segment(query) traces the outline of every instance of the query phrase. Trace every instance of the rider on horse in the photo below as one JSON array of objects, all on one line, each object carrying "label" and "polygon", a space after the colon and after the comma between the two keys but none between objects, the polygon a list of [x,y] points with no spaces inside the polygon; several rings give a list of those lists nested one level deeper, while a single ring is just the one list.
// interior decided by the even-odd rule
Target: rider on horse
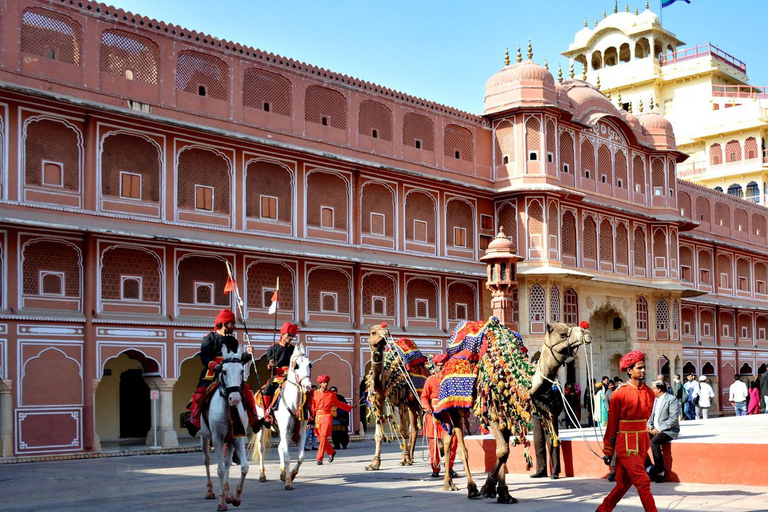
[{"label": "rider on horse", "polygon": [[273,399],[275,393],[281,386],[289,369],[290,361],[295,348],[291,343],[293,339],[298,333],[298,326],[289,322],[285,322],[282,326],[280,332],[281,336],[279,342],[271,346],[266,353],[266,358],[268,362],[267,368],[272,371],[272,378],[262,391],[262,398],[264,403],[265,415],[265,424],[270,425],[273,421],[272,409],[271,407]]},{"label": "rider on horse", "polygon": [[[214,382],[223,360],[222,351],[222,346],[226,346],[232,352],[237,352],[239,341],[233,336],[235,325],[235,315],[231,310],[224,308],[216,317],[214,330],[203,338],[199,355],[204,365],[197,388],[194,393],[190,405],[190,417],[186,426],[191,436],[195,436],[200,428],[200,420],[202,408],[209,386]],[[257,420],[254,396],[253,392],[248,384],[244,382],[243,395],[251,426],[255,424]],[[252,359],[251,348],[247,346],[247,352],[243,353],[243,363]]]}]

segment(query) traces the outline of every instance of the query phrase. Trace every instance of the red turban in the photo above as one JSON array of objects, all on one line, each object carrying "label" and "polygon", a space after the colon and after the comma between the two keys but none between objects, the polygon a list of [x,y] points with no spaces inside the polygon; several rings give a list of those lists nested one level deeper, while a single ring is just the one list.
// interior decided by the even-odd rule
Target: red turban
[{"label": "red turban", "polygon": [[288,334],[292,336],[296,336],[299,330],[297,325],[289,322],[285,322],[282,326],[280,332],[281,335]]},{"label": "red turban", "polygon": [[235,314],[230,310],[225,308],[216,316],[214,324],[216,325],[230,322],[235,322]]},{"label": "red turban", "polygon": [[433,358],[433,364],[438,364],[445,363],[447,359],[447,355],[446,354],[440,353],[441,354],[434,355]]},{"label": "red turban", "polygon": [[330,376],[326,375],[322,375],[317,378],[317,380],[318,384],[327,383],[331,382],[330,381]]},{"label": "red turban", "polygon": [[645,361],[645,354],[638,350],[633,350],[622,357],[619,364],[621,372],[625,371],[636,363],[641,361]]}]

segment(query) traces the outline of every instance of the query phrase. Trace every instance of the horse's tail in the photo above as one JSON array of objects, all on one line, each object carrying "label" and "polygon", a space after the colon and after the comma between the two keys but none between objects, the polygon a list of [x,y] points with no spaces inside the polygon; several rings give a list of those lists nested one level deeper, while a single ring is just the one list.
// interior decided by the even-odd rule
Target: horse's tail
[{"label": "horse's tail", "polygon": [[[251,436],[250,436],[247,448],[249,460],[253,462],[259,462],[258,437],[258,432],[252,432]],[[271,445],[272,430],[271,428],[261,427],[260,431],[261,433],[261,454],[266,460],[267,456],[267,451]]]}]

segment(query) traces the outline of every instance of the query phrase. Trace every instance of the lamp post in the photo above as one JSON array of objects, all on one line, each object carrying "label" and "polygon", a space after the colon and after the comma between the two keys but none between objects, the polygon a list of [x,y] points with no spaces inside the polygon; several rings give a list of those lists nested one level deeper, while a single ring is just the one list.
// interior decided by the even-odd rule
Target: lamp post
[{"label": "lamp post", "polygon": [[486,287],[490,290],[492,295],[491,304],[494,316],[498,317],[502,324],[517,332],[518,326],[513,317],[514,310],[513,305],[513,295],[517,289],[516,264],[523,258],[513,252],[514,246],[510,239],[504,235],[503,227],[500,227],[498,234],[489,245],[484,256],[480,258],[480,262],[485,262],[487,266],[487,276]]}]

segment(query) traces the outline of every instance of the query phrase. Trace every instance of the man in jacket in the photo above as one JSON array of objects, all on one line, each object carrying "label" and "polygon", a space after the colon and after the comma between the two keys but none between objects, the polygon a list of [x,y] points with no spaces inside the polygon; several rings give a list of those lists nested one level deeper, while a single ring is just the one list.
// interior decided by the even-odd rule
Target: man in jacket
[{"label": "man in jacket", "polygon": [[651,468],[650,475],[658,483],[664,482],[666,478],[666,472],[662,446],[677,438],[680,430],[679,419],[680,410],[677,398],[667,392],[667,386],[665,382],[658,380],[653,383],[651,388],[656,398],[654,402],[652,413],[647,423],[647,428],[651,437],[650,446],[653,457],[653,464],[646,456],[646,466]]}]

